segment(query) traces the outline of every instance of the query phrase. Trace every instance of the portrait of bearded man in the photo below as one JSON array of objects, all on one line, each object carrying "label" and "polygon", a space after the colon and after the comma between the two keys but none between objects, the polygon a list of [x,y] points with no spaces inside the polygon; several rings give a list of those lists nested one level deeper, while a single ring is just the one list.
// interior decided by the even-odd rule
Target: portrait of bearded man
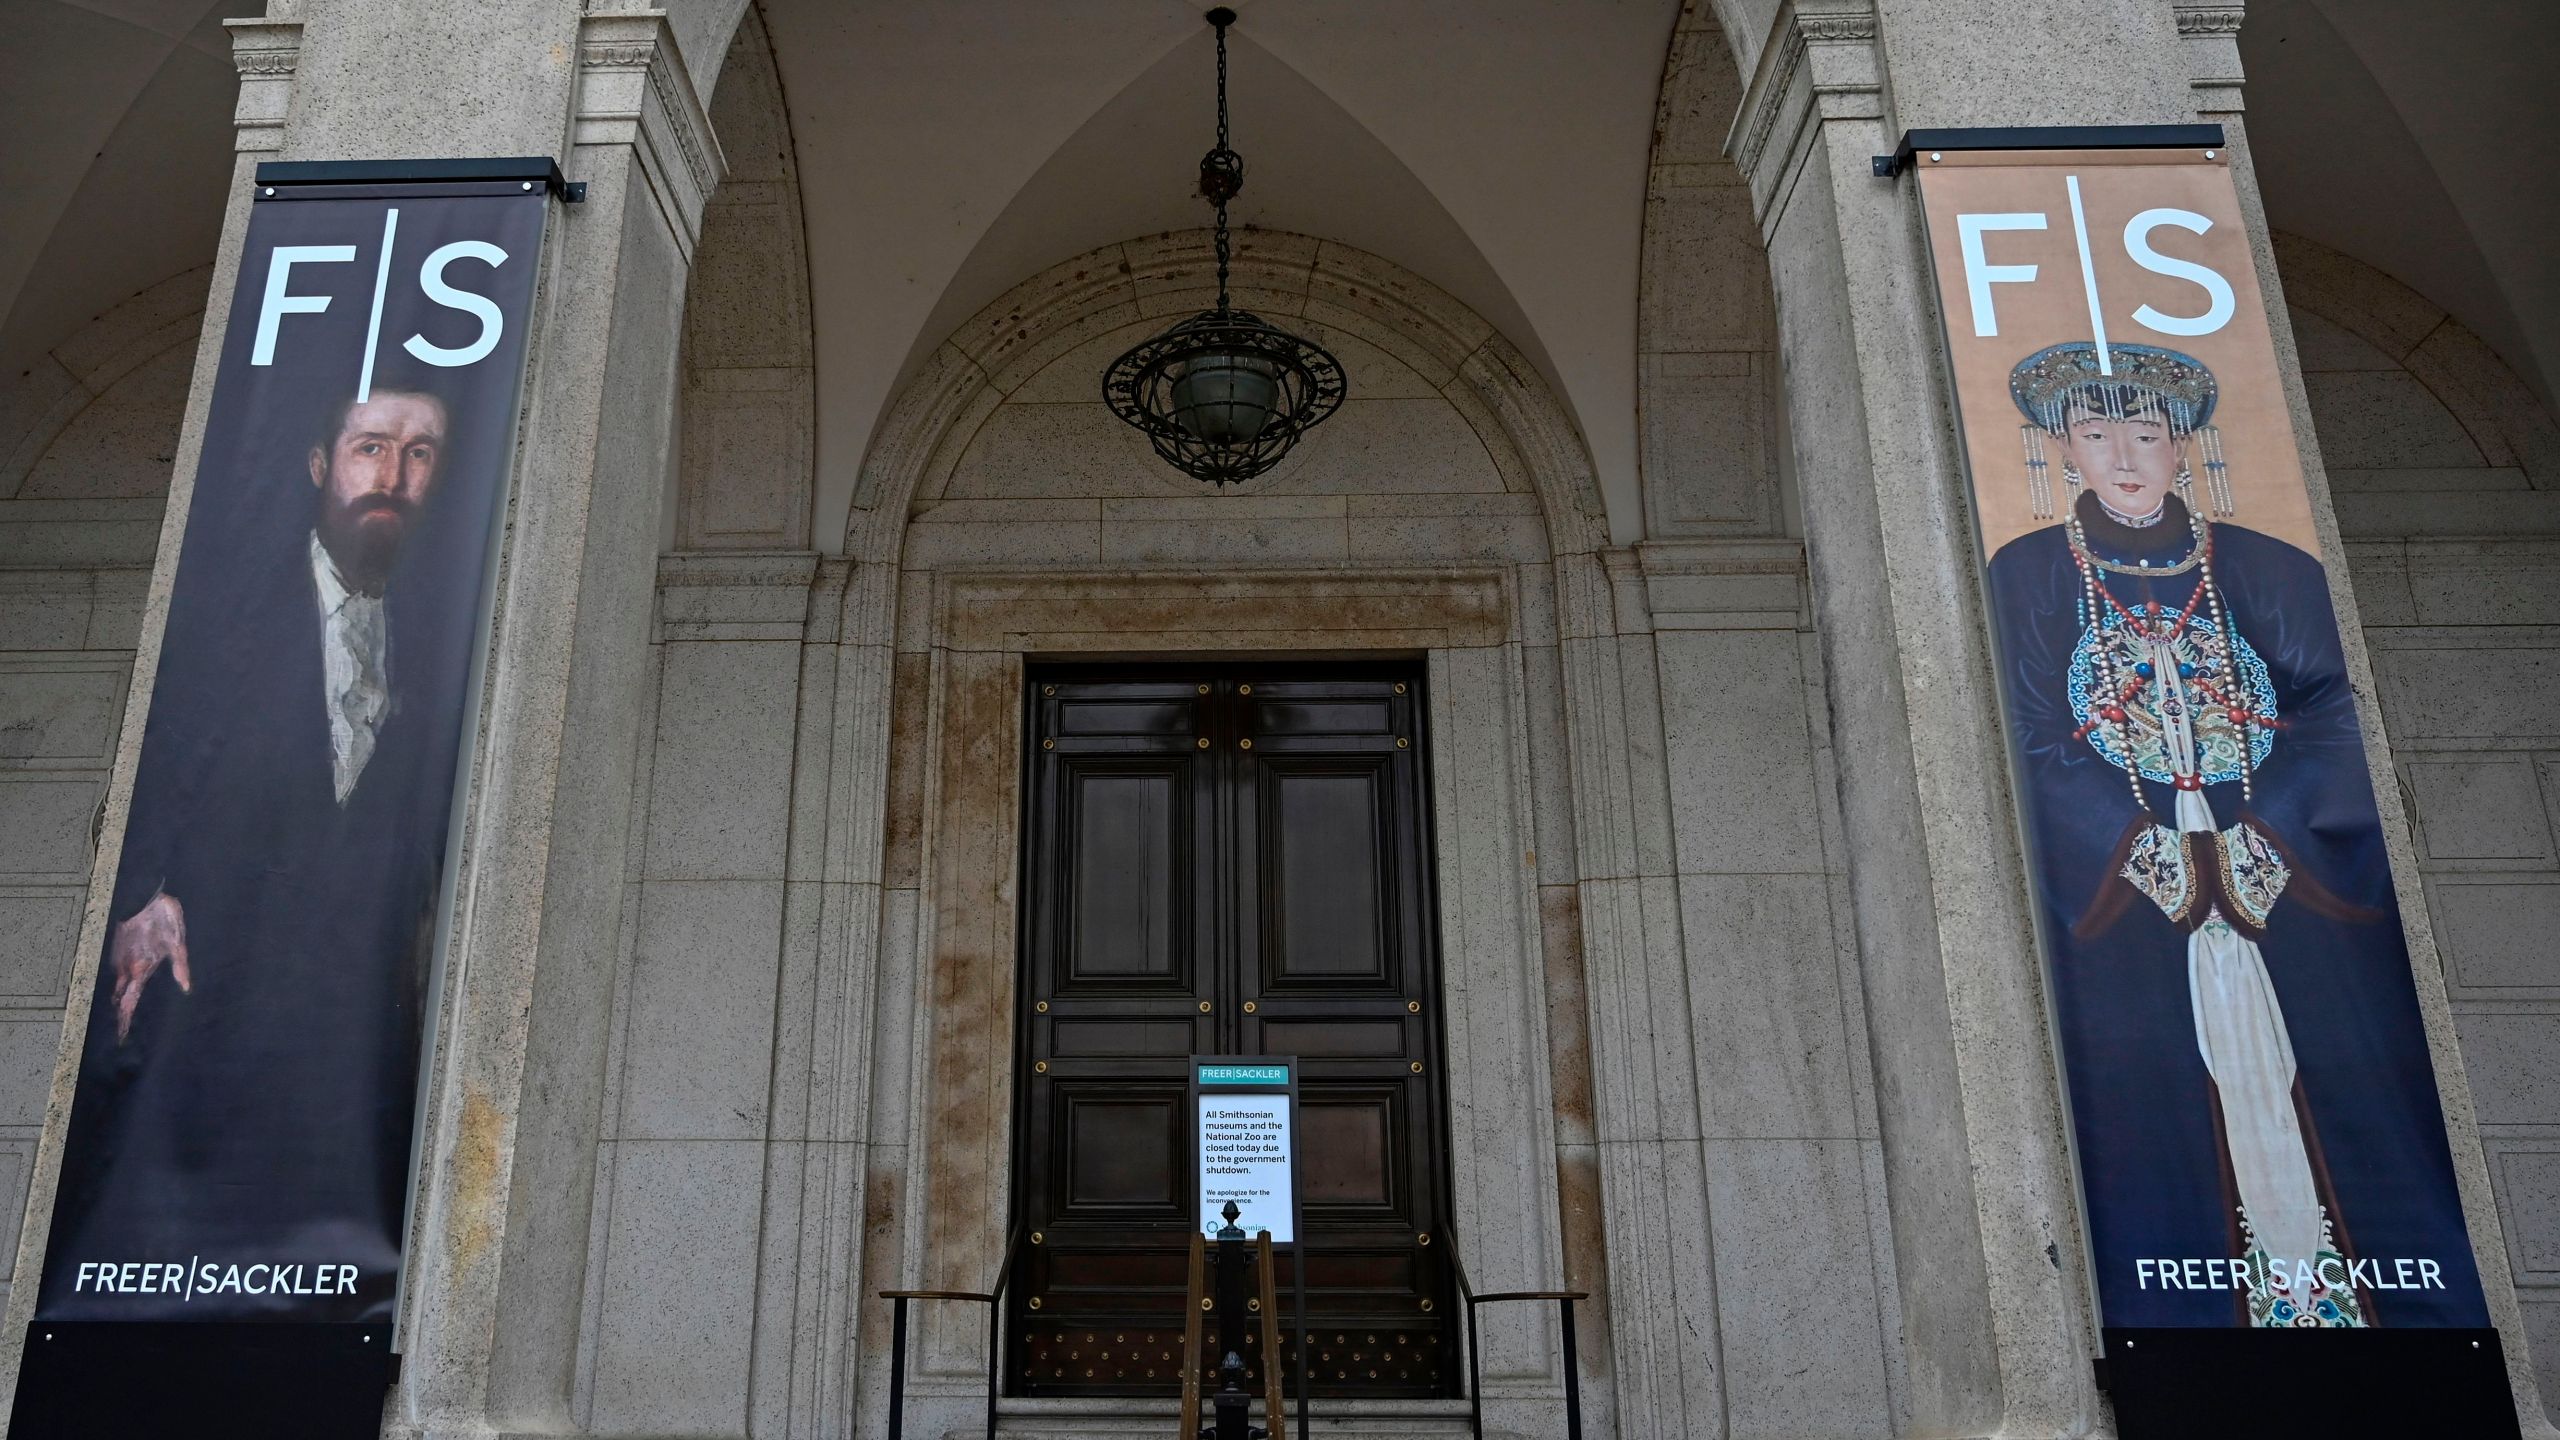
[{"label": "portrait of bearded man", "polygon": [[[432,541],[457,419],[429,377],[386,375],[323,410],[311,435],[268,474],[200,479],[197,506],[229,505],[189,535],[149,711],[64,1161],[62,1223],[48,1253],[49,1290],[65,1315],[114,1301],[65,1282],[78,1260],[166,1259],[344,1265],[353,1282],[328,1302],[350,1314],[389,1303],[404,1212],[422,1003],[456,766],[481,565],[477,545]],[[244,1318],[312,1304],[311,1297],[219,1295],[189,1302]]]},{"label": "portrait of bearded man", "polygon": [[2486,1325],[2326,572],[2310,553],[2240,523],[2213,416],[2219,393],[2210,368],[2171,349],[2075,342],[2037,350],[2011,372],[2036,514],[2057,521],[2000,545],[1987,571],[2003,688],[2094,1257],[2108,1326]]}]

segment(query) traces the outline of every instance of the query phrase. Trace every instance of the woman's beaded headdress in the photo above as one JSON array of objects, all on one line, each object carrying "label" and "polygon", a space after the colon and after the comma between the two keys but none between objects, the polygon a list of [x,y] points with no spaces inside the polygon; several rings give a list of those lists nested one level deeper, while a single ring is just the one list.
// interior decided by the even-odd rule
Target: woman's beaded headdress
[{"label": "woman's beaded headdress", "polygon": [[[2219,394],[2212,370],[2188,354],[2137,344],[2111,344],[2103,372],[2098,350],[2092,342],[2066,342],[2035,352],[2012,369],[2011,396],[2030,423],[2021,427],[2031,504],[2036,519],[2051,519],[2055,512],[2044,441],[2047,434],[2061,434],[2074,408],[2115,420],[2156,413],[2181,440],[2193,435],[2205,469],[2212,514],[2219,518],[2231,516],[2234,506],[2218,430],[2209,423]],[[2191,479],[2183,467],[2178,480],[2183,492]],[[2078,478],[2066,468],[2066,481],[2076,487]]]}]

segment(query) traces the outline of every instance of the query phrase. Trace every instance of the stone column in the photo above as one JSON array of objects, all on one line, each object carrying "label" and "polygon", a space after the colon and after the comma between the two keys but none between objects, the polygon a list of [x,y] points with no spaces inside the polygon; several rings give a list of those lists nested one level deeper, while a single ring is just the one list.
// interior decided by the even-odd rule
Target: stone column
[{"label": "stone column", "polygon": [[[2097,1353],[2076,1203],[1987,648],[1986,625],[1915,184],[1874,178],[1869,161],[1917,127],[2237,122],[2236,7],[2094,0],[1717,0],[1749,84],[1727,148],[1751,187],[1770,259],[1822,645],[1875,1072],[1908,1366],[1908,1431],[1922,1435],[2086,1435],[2105,1423],[2088,1358]],[[2539,1416],[2438,974],[2428,965],[2420,976],[2483,1273],[2528,1413]],[[2359,696],[2372,694],[2283,315],[2273,317]],[[2424,930],[2395,789],[2376,770],[2414,933]],[[2272,308],[2282,305],[2260,223],[2259,270]],[[2254,208],[2255,181],[2234,135],[2243,201]],[[2379,718],[2367,709],[2365,729],[2381,766]]]},{"label": "stone column", "polygon": [[647,646],[663,496],[668,482],[682,296],[704,200],[719,178],[721,160],[692,81],[662,17],[526,4],[558,81],[528,120],[567,131],[563,168],[590,186],[584,204],[562,211],[550,244],[470,830],[414,1245],[402,1417],[428,1433],[567,1432],[585,1275],[595,1143],[639,735],[648,686]]},{"label": "stone column", "polygon": [[[1906,1353],[1909,1424],[1921,1434],[2083,1434],[2099,1413],[2085,1357],[2095,1353],[2077,1275],[2074,1207],[2015,836],[1999,777],[2003,758],[1934,331],[1915,203],[1906,192],[1868,178],[1869,155],[1892,149],[1877,15],[1862,0],[1809,0],[1783,9],[1759,53],[1730,145],[1754,193],[1770,258],[1814,596],[1830,693],[1852,904],[1865,986]],[[1954,38],[1934,13],[1903,22],[1943,45]]]},{"label": "stone column", "polygon": [[[467,6],[274,0],[275,15],[233,25],[244,82],[237,117],[242,153],[214,287],[227,295],[246,222],[252,161],[556,155],[587,199],[554,211],[537,295],[526,401],[459,872],[457,908],[424,1118],[425,1153],[403,1305],[405,1367],[390,1416],[393,1431],[440,1435],[569,1432],[612,962],[617,946],[659,524],[667,481],[682,299],[703,203],[722,171],[717,145],[663,14],[590,12],[576,0],[499,0]],[[226,314],[219,304],[207,314],[195,389],[148,603],[142,649],[97,863],[111,876]],[[47,1215],[104,917],[92,899],[32,1206]],[[26,1321],[42,1259],[40,1225],[22,1248],[8,1321],[15,1335]]]}]

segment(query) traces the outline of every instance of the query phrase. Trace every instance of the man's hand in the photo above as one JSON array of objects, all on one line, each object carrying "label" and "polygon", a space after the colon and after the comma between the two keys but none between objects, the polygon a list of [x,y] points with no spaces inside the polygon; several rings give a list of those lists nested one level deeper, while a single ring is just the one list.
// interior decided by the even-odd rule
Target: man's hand
[{"label": "man's hand", "polygon": [[165,894],[156,894],[143,908],[115,926],[109,960],[114,978],[114,1002],[118,1044],[126,1039],[145,984],[165,961],[181,990],[191,992],[191,976],[183,910],[178,900]]}]

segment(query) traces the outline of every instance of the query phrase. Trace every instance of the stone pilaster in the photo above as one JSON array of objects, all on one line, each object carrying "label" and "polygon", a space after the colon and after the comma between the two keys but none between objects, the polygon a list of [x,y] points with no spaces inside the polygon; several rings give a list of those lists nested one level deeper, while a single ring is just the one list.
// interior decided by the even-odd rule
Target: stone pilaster
[{"label": "stone pilaster", "polygon": [[393,1418],[428,1435],[572,1431],[572,1407],[613,967],[618,952],[640,725],[648,707],[648,644],[660,514],[668,475],[682,297],[703,201],[719,177],[719,150],[662,15],[592,14],[576,19],[573,76],[550,123],[570,138],[563,170],[588,186],[584,204],[559,210],[549,244],[472,799],[410,1268],[404,1377]]},{"label": "stone pilaster", "polygon": [[1919,8],[1859,0],[1797,0],[1779,7],[1727,145],[1753,193],[1770,258],[1832,734],[1870,1044],[1906,1357],[1906,1426],[1916,1434],[2052,1436],[2090,1433],[2103,1414],[2087,1358],[2095,1353],[2060,1100],[2005,773],[1984,619],[1916,199],[1909,183],[1875,179],[1869,162],[1909,126],[2170,121],[2161,58],[2177,59],[2175,30],[2147,6],[2073,4],[2050,23],[2099,38],[2067,65],[1998,48],[1996,36],[2050,33],[2016,6],[1961,0]]}]

